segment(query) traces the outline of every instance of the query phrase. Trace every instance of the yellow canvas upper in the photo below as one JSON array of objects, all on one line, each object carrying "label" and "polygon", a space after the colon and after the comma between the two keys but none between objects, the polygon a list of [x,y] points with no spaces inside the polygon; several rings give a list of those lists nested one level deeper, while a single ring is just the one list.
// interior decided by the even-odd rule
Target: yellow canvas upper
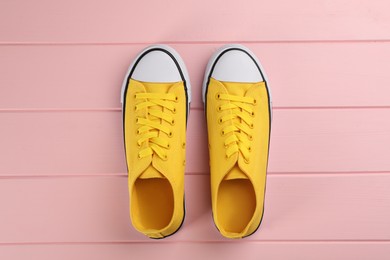
[{"label": "yellow canvas upper", "polygon": [[214,221],[221,234],[230,238],[240,238],[252,234],[260,224],[263,213],[270,128],[270,118],[269,99],[265,82],[249,83],[222,82],[210,77],[206,99],[206,111],[208,131],[210,161],[212,206]]},{"label": "yellow canvas upper", "polygon": [[124,129],[126,156],[129,174],[128,181],[130,200],[130,215],[133,226],[139,231],[153,238],[162,238],[175,232],[180,226],[184,217],[184,187],[185,153],[187,109],[187,101],[183,82],[167,83],[152,83],[142,82],[130,79],[126,92],[124,112]]}]

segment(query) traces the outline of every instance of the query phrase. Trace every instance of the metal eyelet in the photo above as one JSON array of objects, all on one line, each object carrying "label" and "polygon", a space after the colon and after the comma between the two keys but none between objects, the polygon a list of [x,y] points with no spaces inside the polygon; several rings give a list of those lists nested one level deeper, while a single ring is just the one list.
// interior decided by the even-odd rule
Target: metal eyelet
[{"label": "metal eyelet", "polygon": [[253,117],[255,116],[255,112],[253,110],[251,113],[252,118]]},{"label": "metal eyelet", "polygon": [[225,135],[225,131],[223,130],[222,129],[220,133],[223,137]]},{"label": "metal eyelet", "polygon": [[171,149],[169,148],[171,147],[169,143],[168,142],[167,149]]},{"label": "metal eyelet", "polygon": [[250,147],[248,147],[249,152],[253,151],[252,150],[252,148]]},{"label": "metal eyelet", "polygon": [[253,140],[253,136],[252,135],[248,135],[248,138],[251,142]]},{"label": "metal eyelet", "polygon": [[254,124],[252,123],[248,126],[252,129],[254,128]]},{"label": "metal eyelet", "polygon": [[171,125],[175,125],[175,120],[173,119],[170,123]]},{"label": "metal eyelet", "polygon": [[162,159],[163,161],[167,161],[168,157],[166,154]]},{"label": "metal eyelet", "polygon": [[172,111],[172,113],[176,114],[177,110],[176,112],[176,108],[175,107]]},{"label": "metal eyelet", "polygon": [[221,112],[222,110],[221,106],[218,106],[217,109],[218,112]]},{"label": "metal eyelet", "polygon": [[186,143],[184,141],[182,144],[182,145],[183,150],[186,146]]},{"label": "metal eyelet", "polygon": [[220,93],[217,93],[215,96],[216,99],[218,100],[222,99],[220,97]]},{"label": "metal eyelet", "polygon": [[253,104],[256,105],[257,105],[257,100],[255,98]]},{"label": "metal eyelet", "polygon": [[175,102],[178,102],[179,99],[178,96],[175,96]]},{"label": "metal eyelet", "polygon": [[168,137],[171,138],[173,136],[173,132],[172,131],[168,133]]},{"label": "metal eyelet", "polygon": [[221,117],[218,121],[220,125],[221,124],[223,123],[222,118]]}]

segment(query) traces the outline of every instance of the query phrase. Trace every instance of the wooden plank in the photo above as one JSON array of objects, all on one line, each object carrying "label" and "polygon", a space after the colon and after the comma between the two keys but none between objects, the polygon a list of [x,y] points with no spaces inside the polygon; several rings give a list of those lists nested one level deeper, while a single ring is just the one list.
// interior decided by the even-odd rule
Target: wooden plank
[{"label": "wooden plank", "polygon": [[[57,46],[0,46],[0,73],[0,109],[61,109],[120,108],[120,90],[123,78],[131,61],[145,45]],[[354,107],[359,106],[390,107],[390,75],[388,71],[390,56],[390,43],[295,43],[291,44],[279,43],[245,44],[259,56],[269,77],[274,107]],[[201,91],[204,69],[211,54],[218,48],[219,44],[176,44],[171,45],[180,52],[188,68],[193,88],[192,107],[202,108]]]},{"label": "wooden plank", "polygon": [[[65,175],[126,175],[127,170],[125,160],[122,134],[121,111],[88,111],[76,112],[69,111],[65,112],[0,112],[0,151],[1,156],[0,176],[42,176]],[[383,119],[390,118],[390,109],[365,109],[351,110],[315,109],[313,110],[275,110],[274,114],[271,143],[269,169],[271,173],[286,172],[350,172],[373,171],[377,172],[390,171],[390,122]],[[204,114],[203,110],[193,110],[190,114],[187,137],[187,173],[196,174],[208,173],[208,159],[207,136]]]},{"label": "wooden plank", "polygon": [[[154,242],[135,231],[131,226],[128,215],[127,179],[123,177],[60,177],[58,178],[42,178],[0,179],[0,203],[2,210],[0,217],[0,243],[27,243],[132,242]],[[308,241],[351,240],[355,241],[376,240],[390,241],[390,188],[390,174],[361,174],[359,175],[298,175],[294,176],[282,175],[270,175],[268,179],[264,219],[261,228],[252,236],[248,237],[245,241]],[[209,177],[206,175],[186,176],[186,219],[181,230],[163,241],[169,242],[180,241],[228,241],[219,234],[213,223],[210,207]]]},{"label": "wooden plank", "polygon": [[244,243],[235,241],[234,243],[182,243],[178,242],[174,243],[165,243],[160,241],[157,243],[104,244],[60,245],[56,244],[46,245],[2,245],[0,255],[5,259],[21,260],[24,259],[56,259],[60,260],[77,259],[92,259],[99,260],[114,259],[118,260],[137,259],[207,259],[211,258],[215,259],[234,260],[244,258],[248,260],[256,260],[263,258],[276,260],[295,259],[307,259],[328,260],[330,255],[335,260],[343,260],[347,259],[362,260],[370,259],[381,260],[386,260],[390,252],[390,248],[388,243],[375,243],[365,242],[339,243],[335,242],[325,243],[292,243],[278,242],[264,243],[260,242]]},{"label": "wooden plank", "polygon": [[95,42],[99,43],[124,42],[187,41],[235,41],[242,40],[249,41],[340,40],[390,39],[390,19],[387,12],[390,3],[386,0],[367,1],[344,0],[322,1],[300,0],[289,2],[279,0],[265,3],[254,0],[250,0],[242,4],[232,0],[225,1],[219,0],[205,4],[195,0],[183,1],[175,0],[168,3],[155,0],[136,2],[118,0],[113,3],[105,1],[86,0],[81,2],[76,0],[61,2],[46,0],[41,0],[27,3],[21,0],[16,1],[2,1],[0,7],[0,43],[56,42],[66,43],[73,42]]},{"label": "wooden plank", "polygon": [[1,122],[0,133],[0,154],[2,154],[0,169],[1,175],[18,175],[22,176],[35,175],[65,175],[74,174],[78,175],[91,174],[110,174],[123,173],[127,171],[126,166],[122,133],[121,112],[115,112],[41,112],[37,113],[31,112],[21,113],[12,112],[8,113],[0,113]]}]

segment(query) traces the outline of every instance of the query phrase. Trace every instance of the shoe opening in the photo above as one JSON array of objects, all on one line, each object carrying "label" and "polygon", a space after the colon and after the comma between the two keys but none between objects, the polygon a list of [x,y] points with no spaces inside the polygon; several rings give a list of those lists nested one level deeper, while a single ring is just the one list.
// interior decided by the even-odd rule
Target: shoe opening
[{"label": "shoe opening", "polygon": [[254,214],[256,206],[256,200],[254,188],[250,180],[248,179],[232,179],[226,180],[226,179],[221,182],[217,197],[217,220],[219,229],[222,233],[239,234],[244,232],[251,220]]},{"label": "shoe opening", "polygon": [[131,204],[132,210],[132,218],[135,225],[145,230],[161,230],[168,226],[172,219],[174,207],[174,201],[172,188],[168,180],[164,178],[156,178],[140,179],[142,178],[136,180],[133,190]]}]

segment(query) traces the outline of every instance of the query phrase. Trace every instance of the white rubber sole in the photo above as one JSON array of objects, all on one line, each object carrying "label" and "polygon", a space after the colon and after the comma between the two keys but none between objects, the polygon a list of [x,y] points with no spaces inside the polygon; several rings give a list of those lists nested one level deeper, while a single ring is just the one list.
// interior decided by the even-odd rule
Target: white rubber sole
[{"label": "white rubber sole", "polygon": [[125,77],[122,84],[121,93],[121,97],[122,111],[124,108],[124,96],[127,85],[127,80],[136,63],[139,59],[144,53],[149,51],[152,49],[162,49],[168,52],[175,58],[179,65],[183,74],[187,90],[188,103],[187,110],[187,114],[189,114],[190,105],[191,99],[191,85],[189,75],[186,67],[184,62],[179,54],[171,47],[166,45],[160,44],[154,44],[156,45],[151,45],[141,51],[133,61],[129,67]]},{"label": "white rubber sole", "polygon": [[269,94],[271,114],[271,120],[272,118],[272,99],[271,92],[269,86],[268,78],[262,65],[255,54],[249,49],[246,47],[242,45],[238,44],[228,44],[221,47],[216,51],[214,53],[209,60],[205,71],[202,88],[202,97],[203,103],[205,106],[207,84],[208,84],[209,79],[209,75],[213,66],[220,54],[226,50],[231,49],[239,49],[243,50],[248,53],[249,53],[256,62],[260,68],[263,77],[267,84],[266,85]]}]

